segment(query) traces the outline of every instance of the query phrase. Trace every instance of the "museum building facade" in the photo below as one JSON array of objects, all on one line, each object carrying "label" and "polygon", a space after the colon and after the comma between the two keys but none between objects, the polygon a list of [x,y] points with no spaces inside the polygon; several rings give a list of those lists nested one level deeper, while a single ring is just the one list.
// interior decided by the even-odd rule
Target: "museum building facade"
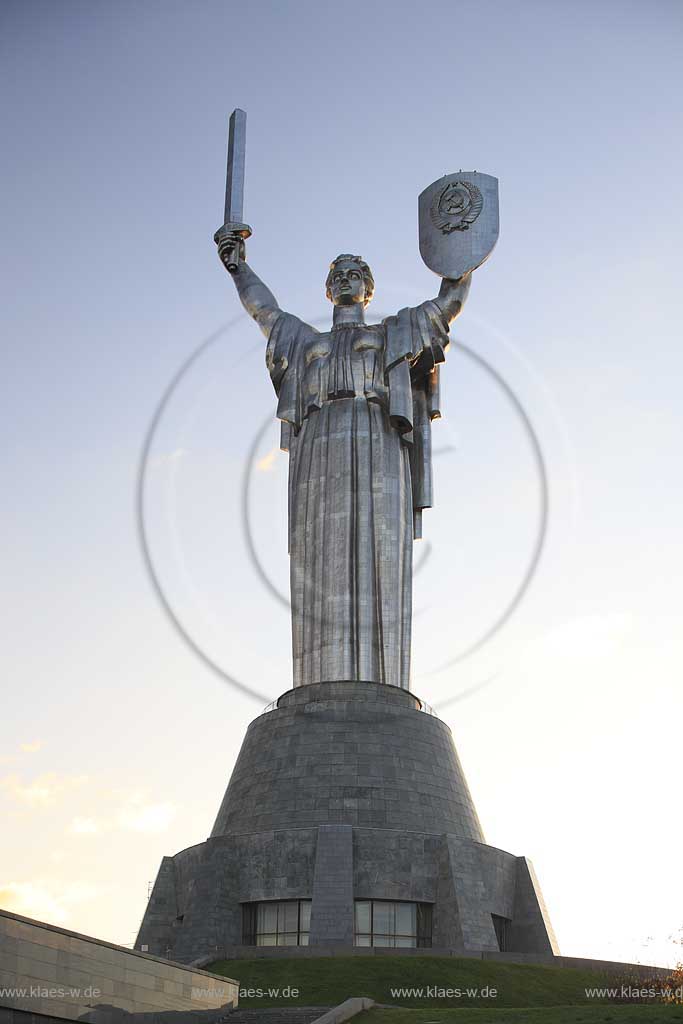
[{"label": "museum building facade", "polygon": [[134,948],[186,964],[209,957],[289,953],[292,946],[344,949],[352,947],[555,954],[559,951],[530,860],[487,846],[449,728],[408,690],[380,683],[330,682],[301,686],[287,692],[250,724],[209,839],[162,860]]}]

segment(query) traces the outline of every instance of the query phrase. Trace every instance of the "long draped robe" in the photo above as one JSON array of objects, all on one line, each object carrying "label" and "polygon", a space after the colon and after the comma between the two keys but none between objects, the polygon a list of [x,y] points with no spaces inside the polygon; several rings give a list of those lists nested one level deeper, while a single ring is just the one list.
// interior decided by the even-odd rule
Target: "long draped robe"
[{"label": "long draped robe", "polygon": [[438,372],[448,344],[448,322],[435,302],[427,302],[415,308],[407,308],[377,325],[338,326],[323,334],[287,312],[278,316],[269,337],[265,359],[278,397],[277,415],[282,422],[280,447],[289,452],[289,539],[294,685],[341,680],[373,681],[409,688],[412,603],[412,541],[421,535],[422,509],[432,505],[431,420],[439,415]]}]

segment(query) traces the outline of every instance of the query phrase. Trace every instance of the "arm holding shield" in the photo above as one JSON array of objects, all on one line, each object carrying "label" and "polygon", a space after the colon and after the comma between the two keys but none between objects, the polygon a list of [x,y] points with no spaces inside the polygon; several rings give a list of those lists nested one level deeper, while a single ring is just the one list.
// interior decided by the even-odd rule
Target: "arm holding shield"
[{"label": "arm holding shield", "polygon": [[443,279],[438,297],[434,300],[449,323],[459,315],[469,292],[471,273],[487,259],[495,245],[499,234],[498,183],[496,177],[478,172],[458,172],[438,179],[422,192],[418,199],[420,253],[426,265]]},{"label": "arm holding shield", "polygon": [[447,321],[451,323],[461,312],[468,295],[471,283],[471,273],[467,273],[457,279],[443,278],[439,294],[433,301],[438,305]]}]

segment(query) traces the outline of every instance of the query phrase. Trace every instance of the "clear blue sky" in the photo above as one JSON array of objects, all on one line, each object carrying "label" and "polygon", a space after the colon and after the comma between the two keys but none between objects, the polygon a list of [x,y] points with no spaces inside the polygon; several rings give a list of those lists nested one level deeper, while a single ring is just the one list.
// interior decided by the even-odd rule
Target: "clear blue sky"
[{"label": "clear blue sky", "polygon": [[[538,511],[537,479],[521,427],[491,378],[454,350],[448,362],[435,507],[425,524],[432,557],[418,580],[414,689],[435,704],[496,673],[495,683],[446,709],[489,841],[535,861],[564,953],[663,961],[677,953],[666,937],[683,925],[679,878],[681,665],[681,333],[680,329],[681,5],[671,2],[388,3],[50,2],[4,2],[0,15],[3,166],[2,208],[3,472],[3,702],[0,795],[7,832],[0,855],[0,904],[119,942],[132,942],[160,857],[207,837],[247,724],[260,707],[222,683],[188,650],[161,611],[145,572],[135,531],[135,484],[142,441],[169,379],[201,341],[240,313],[231,283],[217,262],[211,236],[222,218],[227,118],[237,104],[249,112],[245,216],[254,229],[248,257],[287,309],[309,318],[327,316],[322,286],[329,260],[340,251],[358,252],[371,263],[378,285],[370,319],[435,294],[439,283],[420,261],[416,232],[417,194],[435,178],[461,167],[497,174],[501,191],[501,238],[491,261],[478,272],[456,335],[500,372],[522,400],[547,457],[551,489],[550,531],[542,566],[516,618],[482,653],[444,674],[432,669],[478,635],[513,592],[532,546]],[[159,575],[189,634],[229,671],[272,698],[289,686],[288,618],[252,572],[240,530],[239,483],[249,445],[274,405],[256,328],[242,320],[205,353],[179,387],[156,436],[148,478],[148,527]],[[259,448],[251,514],[257,548],[285,590],[285,456],[274,456],[275,426]]]}]

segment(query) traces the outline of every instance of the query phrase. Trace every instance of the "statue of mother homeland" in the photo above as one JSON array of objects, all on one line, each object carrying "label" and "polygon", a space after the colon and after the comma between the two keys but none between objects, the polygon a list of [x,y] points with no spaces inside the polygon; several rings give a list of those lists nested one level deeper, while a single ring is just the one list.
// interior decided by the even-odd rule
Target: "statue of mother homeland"
[{"label": "statue of mother homeland", "polygon": [[[289,537],[294,685],[343,680],[371,681],[409,688],[410,672],[413,539],[421,536],[422,509],[432,505],[431,421],[439,415],[439,367],[446,357],[449,325],[462,310],[470,285],[469,273],[455,281],[444,277],[438,297],[413,308],[405,308],[378,324],[365,324],[364,310],[373,296],[374,282],[369,266],[357,256],[344,254],[332,261],[325,290],[334,307],[332,330],[322,332],[280,309],[272,293],[243,259],[230,268],[242,304],[267,337],[266,362],[278,399],[277,415],[281,422],[281,447],[289,453]],[[219,241],[219,255],[226,267],[236,245],[245,246],[238,233],[224,233]]]}]

